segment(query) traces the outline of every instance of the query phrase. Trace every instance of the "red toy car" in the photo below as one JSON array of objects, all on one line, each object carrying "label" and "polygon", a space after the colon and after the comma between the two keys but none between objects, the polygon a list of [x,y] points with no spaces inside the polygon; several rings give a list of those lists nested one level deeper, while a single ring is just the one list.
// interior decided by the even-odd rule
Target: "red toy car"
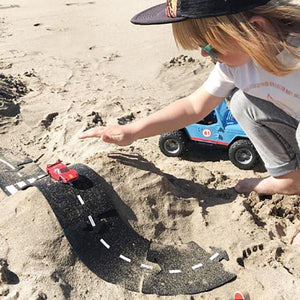
[{"label": "red toy car", "polygon": [[59,160],[53,164],[48,164],[46,168],[47,173],[53,178],[56,180],[61,181],[64,183],[69,183],[78,179],[78,175],[77,171],[71,168],[70,168],[64,164]]}]

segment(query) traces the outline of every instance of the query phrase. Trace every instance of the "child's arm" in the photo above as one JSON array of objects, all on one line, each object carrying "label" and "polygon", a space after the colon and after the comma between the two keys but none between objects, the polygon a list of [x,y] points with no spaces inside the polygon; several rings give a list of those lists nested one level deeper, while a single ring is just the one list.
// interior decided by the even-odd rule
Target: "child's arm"
[{"label": "child's arm", "polygon": [[159,111],[143,119],[141,119],[133,123],[126,125],[119,125],[104,127],[99,127],[91,129],[81,135],[79,138],[101,137],[104,142],[118,144],[116,145],[124,146],[129,145],[136,140],[183,128],[188,125],[199,121],[209,114],[223,99],[222,97],[217,97],[210,94],[202,87],[195,91],[194,93],[171,104]]}]

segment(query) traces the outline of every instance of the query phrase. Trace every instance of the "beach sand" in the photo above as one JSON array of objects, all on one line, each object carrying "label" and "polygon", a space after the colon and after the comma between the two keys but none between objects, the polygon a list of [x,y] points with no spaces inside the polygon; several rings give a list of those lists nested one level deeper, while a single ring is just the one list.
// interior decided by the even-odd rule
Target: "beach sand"
[{"label": "beach sand", "polygon": [[268,175],[262,171],[244,171],[237,168],[229,161],[226,150],[201,147],[181,158],[167,158],[159,151],[158,137],[141,140],[128,147],[120,147],[103,143],[99,139],[79,140],[78,136],[83,130],[99,125],[117,124],[119,120],[127,122],[146,116],[196,89],[206,78],[213,66],[197,52],[188,52],[178,49],[172,37],[171,26],[134,26],[129,21],[134,14],[161,1],[147,0],[78,1],[72,2],[62,0],[40,1],[40,0],[1,1],[0,68],[1,95],[0,118],[0,146],[30,156],[44,170],[46,165],[59,159],[71,164],[84,163],[93,169],[112,186],[125,207],[130,208],[134,217],[130,218],[121,207],[117,210],[141,236],[164,245],[187,243],[192,240],[208,252],[211,246],[228,251],[229,261],[222,262],[226,270],[237,275],[237,279],[211,291],[195,295],[159,296],[136,293],[103,281],[85,267],[75,255],[47,201],[38,189],[33,187],[8,197],[0,190],[0,259],[7,262],[9,270],[18,276],[19,283],[7,284],[0,267],[0,299],[42,300],[47,299],[129,299],[230,299],[236,290],[247,290],[252,299],[266,300],[295,299],[300,296],[300,248],[290,244],[291,239],[300,227],[299,196],[274,195],[271,199],[264,199],[256,194],[238,195],[233,188],[240,178],[253,176],[262,177]]}]

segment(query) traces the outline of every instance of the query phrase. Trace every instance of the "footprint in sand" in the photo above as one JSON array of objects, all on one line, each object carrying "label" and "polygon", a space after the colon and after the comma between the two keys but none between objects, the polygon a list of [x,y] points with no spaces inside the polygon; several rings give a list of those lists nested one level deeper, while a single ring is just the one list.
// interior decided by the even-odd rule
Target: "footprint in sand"
[{"label": "footprint in sand", "polygon": [[240,266],[245,267],[244,262],[244,260],[248,258],[253,252],[262,251],[264,249],[264,245],[262,244],[258,244],[260,245],[255,245],[251,247],[249,247],[242,252],[242,257],[238,257],[236,261]]},{"label": "footprint in sand", "polygon": [[66,3],[67,6],[79,6],[86,5],[95,4],[95,2],[85,2],[83,3]]},{"label": "footprint in sand", "polygon": [[0,5],[0,9],[5,9],[18,8],[21,6],[17,5]]}]

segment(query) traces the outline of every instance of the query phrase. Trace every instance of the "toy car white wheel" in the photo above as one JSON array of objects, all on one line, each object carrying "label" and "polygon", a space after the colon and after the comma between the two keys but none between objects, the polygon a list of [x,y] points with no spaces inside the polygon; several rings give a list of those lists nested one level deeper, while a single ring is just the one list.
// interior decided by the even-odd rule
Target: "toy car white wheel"
[{"label": "toy car white wheel", "polygon": [[159,143],[160,150],[167,156],[172,157],[176,157],[180,156],[185,152],[187,148],[187,144],[188,140],[186,134],[181,130],[177,131],[175,131],[168,133],[163,134],[160,136]]},{"label": "toy car white wheel", "polygon": [[242,140],[238,140],[232,143],[229,148],[229,157],[232,163],[236,166],[241,169],[248,170],[253,169],[254,167],[258,162],[259,156],[255,148],[249,139],[242,139]]}]

